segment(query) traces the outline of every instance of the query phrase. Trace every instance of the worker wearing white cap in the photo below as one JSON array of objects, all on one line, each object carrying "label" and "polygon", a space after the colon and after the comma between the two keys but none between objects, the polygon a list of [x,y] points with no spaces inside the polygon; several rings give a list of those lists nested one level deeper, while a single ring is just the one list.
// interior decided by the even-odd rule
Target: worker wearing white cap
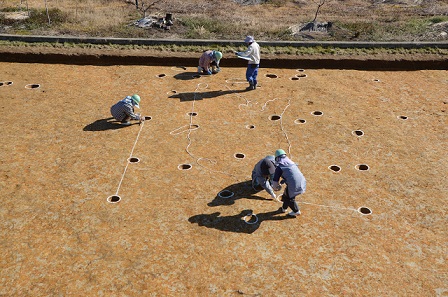
[{"label": "worker wearing white cap", "polygon": [[234,52],[238,56],[243,57],[249,60],[246,72],[246,79],[249,83],[247,90],[255,90],[257,86],[257,78],[260,61],[260,48],[257,42],[255,42],[254,37],[250,35],[246,37],[244,41],[248,46],[247,50],[243,52]]}]

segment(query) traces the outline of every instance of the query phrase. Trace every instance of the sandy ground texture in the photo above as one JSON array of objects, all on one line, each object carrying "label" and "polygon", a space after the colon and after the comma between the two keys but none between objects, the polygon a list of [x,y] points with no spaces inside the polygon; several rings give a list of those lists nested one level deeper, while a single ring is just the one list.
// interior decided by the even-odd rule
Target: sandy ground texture
[{"label": "sandy ground texture", "polygon": [[[376,71],[260,68],[260,89],[245,92],[244,67],[225,68],[217,75],[195,78],[195,67],[115,66],[10,63],[0,62],[0,95],[2,136],[0,188],[2,195],[0,211],[0,296],[448,296],[447,233],[447,138],[448,70]],[[297,199],[303,215],[291,219],[276,210],[281,206],[265,192],[254,192],[249,184],[254,163],[279,148],[285,149],[307,178],[307,191]],[[111,120],[109,110],[116,101],[136,92],[142,97],[141,113],[150,118],[142,124],[123,127]],[[110,203],[111,196],[119,196],[120,202]]]}]

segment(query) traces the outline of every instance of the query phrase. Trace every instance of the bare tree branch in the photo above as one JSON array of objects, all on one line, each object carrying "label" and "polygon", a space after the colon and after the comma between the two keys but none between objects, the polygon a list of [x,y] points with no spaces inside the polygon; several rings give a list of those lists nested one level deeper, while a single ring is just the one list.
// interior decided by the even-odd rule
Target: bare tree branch
[{"label": "bare tree branch", "polygon": [[315,16],[312,22],[314,23],[316,21],[320,8],[324,5],[326,0],[320,0],[320,4],[319,2],[315,15]]},{"label": "bare tree branch", "polygon": [[138,4],[139,1],[137,0],[135,0],[136,6],[136,8],[143,12],[143,16],[146,17],[146,14],[149,9],[158,3],[162,1],[163,0],[158,0],[153,2],[145,7],[144,1],[142,0],[141,3],[140,8]]}]

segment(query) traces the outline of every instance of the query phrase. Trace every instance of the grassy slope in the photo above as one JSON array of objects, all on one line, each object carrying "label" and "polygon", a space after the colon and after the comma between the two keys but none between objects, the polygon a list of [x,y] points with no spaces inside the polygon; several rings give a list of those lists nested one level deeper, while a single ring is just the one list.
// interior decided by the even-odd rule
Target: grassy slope
[{"label": "grassy slope", "polygon": [[[2,21],[11,26],[2,33],[36,34],[49,35],[65,34],[79,36],[165,38],[210,39],[240,39],[247,34],[255,35],[258,40],[332,40],[341,41],[345,40],[366,41],[418,41],[447,40],[441,33],[448,30],[448,2],[440,0],[422,0],[417,5],[415,0],[387,1],[356,0],[336,1],[325,0],[318,13],[317,20],[321,22],[332,21],[334,27],[328,32],[302,32],[293,34],[297,29],[314,19],[319,1],[291,0],[270,0],[267,4],[244,6],[230,0],[201,1],[195,0],[175,0],[143,1],[147,3],[156,3],[145,12],[150,16],[164,17],[168,13],[172,13],[175,19],[170,31],[159,29],[141,29],[129,24],[143,16],[142,9],[137,10],[133,2],[122,0],[61,0],[47,1],[51,22],[50,26],[45,11],[45,2],[41,0],[27,0],[28,7],[31,11],[32,18],[26,21]],[[18,10],[27,11],[25,4],[19,5],[17,0],[2,0],[3,10]]]},{"label": "grassy slope", "polygon": [[[129,24],[142,17],[143,12],[136,9],[135,4],[122,0],[61,0],[47,1],[51,23],[49,25],[44,0],[28,0],[28,9],[23,1],[21,6],[16,0],[0,0],[2,11],[18,11],[24,14],[30,9],[31,18],[27,20],[10,20],[0,16],[0,33],[32,35],[55,35],[175,39],[227,39],[240,40],[247,34],[255,35],[258,40],[331,41],[445,41],[441,32],[448,31],[448,4],[441,1],[423,1],[418,5],[414,5],[413,0],[403,0],[399,3],[364,0],[326,1],[319,11],[317,21],[334,21],[333,29],[328,32],[303,32],[293,35],[293,31],[314,18],[318,3],[314,1],[290,0],[272,0],[269,4],[245,6],[240,5],[230,0],[203,1],[193,0],[151,1],[154,5],[147,10],[147,15],[164,17],[167,12],[173,13],[175,23],[169,31],[156,28],[143,29]],[[195,55],[203,51],[203,47],[157,46],[130,46],[55,44],[32,44],[0,42],[0,51],[58,52],[62,49],[69,52],[101,52],[112,53],[123,52],[134,55],[169,55],[173,53],[185,55]],[[346,49],[315,47],[311,48],[283,47],[262,47],[263,56],[318,56],[329,55],[335,58],[342,56],[367,56],[377,58],[392,56],[399,58],[413,56],[417,59],[444,59],[448,54],[447,50],[430,48],[416,50],[396,49]],[[226,54],[231,53],[233,48],[220,48]]]}]

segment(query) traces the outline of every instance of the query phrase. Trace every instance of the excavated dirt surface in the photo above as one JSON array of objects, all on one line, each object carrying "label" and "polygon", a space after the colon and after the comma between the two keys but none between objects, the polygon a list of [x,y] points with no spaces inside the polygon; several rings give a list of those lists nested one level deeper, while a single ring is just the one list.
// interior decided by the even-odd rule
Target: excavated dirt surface
[{"label": "excavated dirt surface", "polygon": [[[447,108],[448,70],[382,71],[263,67],[259,72],[260,89],[246,92],[245,67],[224,67],[219,74],[195,78],[195,66],[152,66],[45,64],[42,60],[39,64],[0,62],[0,95],[2,136],[0,188],[2,192],[0,244],[0,296],[448,296],[447,243]],[[276,210],[281,206],[265,192],[254,192],[249,184],[254,163],[279,148],[286,150],[307,178],[307,192],[298,198],[302,216],[289,218]],[[141,113],[150,118],[142,124],[123,127],[111,120],[109,110],[116,101],[135,93],[142,97]],[[111,196],[119,196],[120,202],[110,203]],[[138,158],[138,162],[129,162],[128,158]],[[224,190],[232,192],[226,199]]]}]

